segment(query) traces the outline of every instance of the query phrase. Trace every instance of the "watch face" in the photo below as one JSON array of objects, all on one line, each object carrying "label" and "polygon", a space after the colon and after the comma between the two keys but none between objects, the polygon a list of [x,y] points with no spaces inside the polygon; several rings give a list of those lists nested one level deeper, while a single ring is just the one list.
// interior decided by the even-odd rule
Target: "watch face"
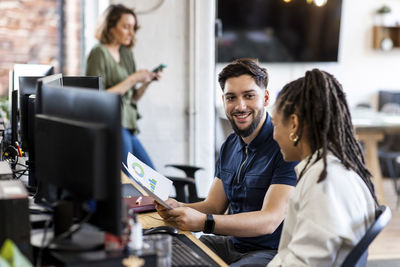
[{"label": "watch face", "polygon": [[393,45],[393,41],[389,38],[384,38],[381,42],[381,46],[382,50],[387,51],[392,49]]}]

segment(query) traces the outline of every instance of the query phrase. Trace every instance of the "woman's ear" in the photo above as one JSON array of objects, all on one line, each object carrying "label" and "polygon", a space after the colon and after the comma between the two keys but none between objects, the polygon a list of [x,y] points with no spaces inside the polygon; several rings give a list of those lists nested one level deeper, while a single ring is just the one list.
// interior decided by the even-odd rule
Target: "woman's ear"
[{"label": "woman's ear", "polygon": [[289,120],[291,132],[296,133],[296,135],[299,135],[298,131],[299,129],[299,119],[298,115],[294,113],[295,114],[290,115],[290,119]]}]

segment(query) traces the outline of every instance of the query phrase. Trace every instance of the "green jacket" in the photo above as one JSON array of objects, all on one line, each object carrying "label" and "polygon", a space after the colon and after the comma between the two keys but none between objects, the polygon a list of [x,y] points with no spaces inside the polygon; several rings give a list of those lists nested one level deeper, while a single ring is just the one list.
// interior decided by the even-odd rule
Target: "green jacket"
[{"label": "green jacket", "polygon": [[[132,50],[124,46],[120,46],[120,63],[117,63],[108,50],[104,45],[98,43],[91,51],[87,59],[86,72],[87,76],[102,76],[102,89],[104,90],[113,86],[125,80],[128,76],[136,71],[136,68]],[[136,102],[133,98],[135,87],[133,87],[122,96],[122,126],[133,131],[136,135],[139,131],[137,121],[141,117],[138,111]]]}]

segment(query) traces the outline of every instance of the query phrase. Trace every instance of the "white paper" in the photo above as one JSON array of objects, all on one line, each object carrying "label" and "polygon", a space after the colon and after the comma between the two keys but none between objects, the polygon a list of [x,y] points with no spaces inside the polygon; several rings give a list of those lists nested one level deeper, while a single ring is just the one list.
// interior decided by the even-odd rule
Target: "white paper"
[{"label": "white paper", "polygon": [[132,154],[128,153],[127,159],[128,171],[132,177],[138,181],[149,190],[159,197],[159,198],[163,200],[167,200],[169,196],[172,189],[172,181],[167,178],[154,170],[138,159]]}]

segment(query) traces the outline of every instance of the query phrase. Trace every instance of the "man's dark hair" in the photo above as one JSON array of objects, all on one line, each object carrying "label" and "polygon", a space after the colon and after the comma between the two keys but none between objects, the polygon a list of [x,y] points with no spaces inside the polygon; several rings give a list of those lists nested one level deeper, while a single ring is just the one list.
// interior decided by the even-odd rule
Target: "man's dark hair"
[{"label": "man's dark hair", "polygon": [[259,87],[265,90],[268,84],[268,74],[266,69],[259,66],[257,60],[249,58],[242,58],[233,61],[229,64],[219,73],[218,80],[221,87],[222,91],[224,91],[225,83],[227,79],[234,77],[238,77],[246,74],[251,76]]},{"label": "man's dark hair", "polygon": [[[304,127],[307,127],[307,136],[312,153],[317,152],[317,160],[323,159],[324,167],[318,179],[318,183],[324,180],[327,175],[327,152],[330,151],[338,158],[347,169],[351,169],[357,173],[364,181],[376,202],[377,202],[371,177],[371,173],[366,169],[364,158],[360,144],[356,140],[349,110],[344,92],[341,85],[331,74],[314,68],[312,71],[307,71],[305,76],[285,85],[278,95],[275,106],[276,110],[282,113],[283,121],[286,121],[290,115],[295,114],[299,117],[299,127],[298,140],[294,143],[295,147],[302,136]],[[301,179],[311,160],[310,156],[308,162],[299,175],[299,180]]]}]

